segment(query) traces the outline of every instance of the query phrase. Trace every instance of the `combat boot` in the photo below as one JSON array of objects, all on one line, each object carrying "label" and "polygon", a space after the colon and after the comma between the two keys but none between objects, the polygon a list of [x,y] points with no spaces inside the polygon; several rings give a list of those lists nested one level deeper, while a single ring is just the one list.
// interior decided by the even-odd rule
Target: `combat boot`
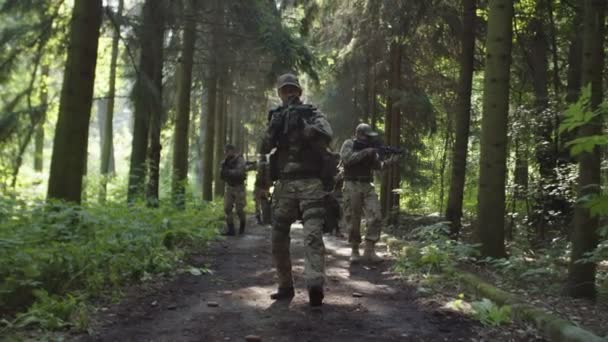
[{"label": "combat boot", "polygon": [[283,288],[279,287],[277,292],[270,295],[271,300],[283,300],[292,299],[295,295],[294,287],[292,285],[291,287],[287,287]]},{"label": "combat boot", "polygon": [[235,232],[234,224],[228,224],[227,226],[227,230],[222,233],[221,235],[226,236],[234,236],[236,235]]},{"label": "combat boot", "polygon": [[351,255],[349,259],[351,263],[356,263],[361,261],[361,258],[359,250],[359,244],[353,244],[352,247]]},{"label": "combat boot", "polygon": [[324,297],[324,294],[322,286],[311,286],[308,288],[309,300],[309,305],[312,307],[318,307],[322,306]]},{"label": "combat boot", "polygon": [[246,220],[242,220],[241,222],[240,220],[239,230],[239,234],[242,235],[244,234],[246,226]]},{"label": "combat boot", "polygon": [[384,260],[376,254],[375,249],[375,243],[370,241],[366,241],[363,257],[362,256],[363,261],[367,262],[376,263],[381,262]]}]

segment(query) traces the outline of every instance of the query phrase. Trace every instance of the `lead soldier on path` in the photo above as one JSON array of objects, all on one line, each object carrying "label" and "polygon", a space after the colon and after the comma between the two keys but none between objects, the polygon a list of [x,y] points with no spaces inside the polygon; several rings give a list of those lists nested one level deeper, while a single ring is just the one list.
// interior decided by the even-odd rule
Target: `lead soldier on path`
[{"label": "lead soldier on path", "polygon": [[329,160],[328,147],[333,135],[331,127],[323,114],[313,106],[304,104],[300,100],[302,89],[296,76],[289,74],[284,74],[278,78],[277,86],[278,94],[283,104],[269,113],[268,129],[261,145],[261,155],[266,155],[275,149],[270,158],[271,178],[276,181],[272,202],[273,211],[272,220],[272,254],[278,277],[278,291],[270,296],[274,300],[282,300],[294,298],[294,289],[290,251],[290,226],[301,213],[303,224],[305,256],[305,269],[304,273],[309,295],[309,302],[312,307],[321,307],[324,296],[324,258],[325,250],[322,234],[325,213],[323,200],[328,193],[324,190],[322,181],[332,167],[327,165]]}]

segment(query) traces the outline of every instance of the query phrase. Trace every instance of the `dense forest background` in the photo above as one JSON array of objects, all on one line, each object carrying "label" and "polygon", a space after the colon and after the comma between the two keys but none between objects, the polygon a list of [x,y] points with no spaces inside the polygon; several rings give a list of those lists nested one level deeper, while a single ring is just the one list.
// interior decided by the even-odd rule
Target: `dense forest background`
[{"label": "dense forest background", "polygon": [[325,0],[0,0],[0,260],[3,266],[0,272],[0,314],[11,316],[23,311],[52,326],[68,319],[43,319],[34,309],[71,300],[78,309],[82,298],[98,291],[114,291],[124,284],[172,268],[185,253],[183,247],[210,240],[221,221],[217,202],[225,191],[217,171],[225,143],[234,143],[250,161],[256,160],[257,143],[264,131],[268,110],[279,103],[273,82],[283,72],[297,72],[303,84],[305,100],[318,106],[328,117],[334,129],[336,151],[359,122],[366,122],[382,133],[384,142],[407,150],[399,164],[377,177],[383,211],[392,234],[407,234],[400,222],[407,215],[443,216],[450,223],[443,235],[474,247],[475,258],[500,269],[518,272],[519,280],[555,278],[555,294],[604,300],[608,290],[608,231],[605,226],[608,200],[602,190],[606,183],[606,136],[603,120],[608,110],[606,99],[606,2],[601,0],[432,0],[428,1],[374,0],[333,1]]}]

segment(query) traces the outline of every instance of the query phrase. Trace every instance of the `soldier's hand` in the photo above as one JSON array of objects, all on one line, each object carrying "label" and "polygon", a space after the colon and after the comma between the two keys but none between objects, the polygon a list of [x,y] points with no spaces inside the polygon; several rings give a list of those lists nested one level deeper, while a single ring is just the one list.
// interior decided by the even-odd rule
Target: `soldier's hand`
[{"label": "soldier's hand", "polygon": [[395,164],[399,162],[400,158],[400,156],[395,154],[388,158],[386,161],[389,164]]},{"label": "soldier's hand", "polygon": [[374,159],[377,155],[377,152],[375,148],[366,148],[361,151],[366,155],[364,156],[370,157],[374,157]]}]

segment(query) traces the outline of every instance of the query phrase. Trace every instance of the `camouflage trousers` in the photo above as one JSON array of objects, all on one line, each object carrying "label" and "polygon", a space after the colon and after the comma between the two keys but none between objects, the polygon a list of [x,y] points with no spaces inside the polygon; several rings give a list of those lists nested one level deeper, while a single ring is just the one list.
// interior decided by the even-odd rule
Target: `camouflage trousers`
[{"label": "camouflage trousers", "polygon": [[292,267],[290,252],[290,232],[291,224],[302,214],[304,236],[305,260],[304,276],[308,286],[322,286],[324,282],[324,262],[325,248],[322,235],[325,211],[323,206],[325,193],[320,179],[300,179],[296,180],[282,180],[276,183],[273,195],[272,251],[274,263],[277,271],[279,287],[283,288],[293,286]]},{"label": "camouflage trousers", "polygon": [[267,189],[259,187],[255,187],[253,194],[254,195],[255,209],[256,214],[261,214],[261,213],[263,209],[262,207],[265,200],[268,200],[269,196],[269,192]]},{"label": "camouflage trousers", "polygon": [[229,225],[234,225],[233,212],[233,208],[235,208],[238,217],[241,222],[245,222],[246,218],[245,211],[244,211],[246,203],[246,196],[245,185],[241,185],[235,186],[226,185],[224,197],[224,210],[226,223]]},{"label": "camouflage trousers", "polygon": [[365,214],[367,230],[365,240],[372,242],[378,241],[380,237],[382,220],[380,203],[373,184],[365,182],[350,181],[346,181],[344,187],[344,202],[345,220],[349,226],[349,242],[352,244],[360,244],[362,240],[361,237],[361,224],[362,214]]}]

